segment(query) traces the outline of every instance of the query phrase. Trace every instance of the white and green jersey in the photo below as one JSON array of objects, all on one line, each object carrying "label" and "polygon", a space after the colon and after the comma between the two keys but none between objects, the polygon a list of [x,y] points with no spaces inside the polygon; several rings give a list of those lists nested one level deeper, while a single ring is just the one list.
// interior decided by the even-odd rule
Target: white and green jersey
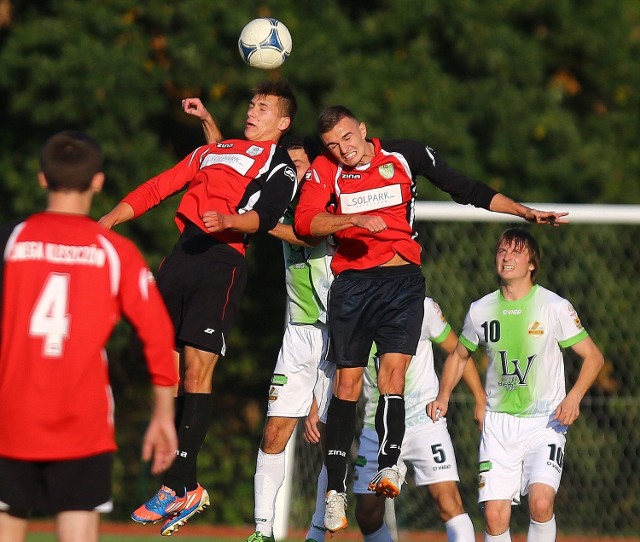
[{"label": "white and green jersey", "polygon": [[[293,245],[283,241],[283,248],[289,322],[296,324],[313,324],[319,321],[326,324],[327,318],[327,305],[328,293],[333,277],[330,265],[335,248],[330,239],[326,237],[316,246],[311,248]],[[285,224],[293,224],[294,208],[289,206],[281,222]]]},{"label": "white and green jersey", "polygon": [[538,285],[534,285],[531,290],[524,298],[514,301],[506,300],[499,289],[472,304],[466,317],[460,341],[469,350],[473,352],[482,344],[489,357],[485,386],[487,397],[487,411],[500,412],[523,417],[547,416],[553,413],[566,394],[563,356],[561,348],[571,347],[588,336],[581,324],[579,317],[569,301]]},{"label": "white and green jersey", "polygon": [[[427,403],[435,399],[439,390],[439,381],[435,371],[432,342],[440,343],[445,340],[451,329],[439,306],[433,299],[426,297],[424,301],[424,315],[419,343],[415,355],[412,359],[405,376],[405,420],[406,428],[428,420],[425,408]],[[365,406],[364,425],[375,429],[375,416],[379,395],[377,384],[377,373],[379,360],[375,354],[375,344],[367,367],[364,373],[363,392],[366,401]]]}]

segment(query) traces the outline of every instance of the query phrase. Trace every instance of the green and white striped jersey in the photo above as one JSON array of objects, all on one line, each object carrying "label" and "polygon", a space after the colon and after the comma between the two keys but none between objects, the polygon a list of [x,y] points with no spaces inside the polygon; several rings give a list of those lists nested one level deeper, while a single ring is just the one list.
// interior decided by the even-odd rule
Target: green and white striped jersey
[{"label": "green and white striped jersey", "polygon": [[500,290],[491,293],[472,304],[466,317],[460,340],[467,349],[473,352],[482,344],[489,357],[485,386],[487,397],[487,411],[500,412],[525,417],[546,416],[551,414],[566,395],[564,361],[561,348],[571,347],[588,336],[581,324],[579,317],[569,301],[538,285],[534,285],[529,293],[522,299],[511,301],[505,299]]},{"label": "green and white striped jersey", "polygon": [[[312,324],[318,322],[327,323],[327,307],[328,293],[333,277],[330,265],[335,248],[330,239],[326,238],[313,248],[298,246],[283,242],[288,311],[289,322],[296,324]],[[290,206],[281,221],[285,224],[293,224],[294,209]]]}]

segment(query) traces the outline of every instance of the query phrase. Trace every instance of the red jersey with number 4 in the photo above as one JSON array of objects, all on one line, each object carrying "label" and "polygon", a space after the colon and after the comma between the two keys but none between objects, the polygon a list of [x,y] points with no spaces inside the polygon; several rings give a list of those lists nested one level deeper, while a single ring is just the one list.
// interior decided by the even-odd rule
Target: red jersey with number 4
[{"label": "red jersey with number 4", "polygon": [[151,379],[155,385],[170,386],[177,384],[177,371],[172,353],[174,335],[171,323],[152,276],[142,256],[132,242],[98,224],[86,216],[44,212],[33,215],[16,226],[3,229],[1,240],[4,256],[0,273],[2,279],[0,357],[0,456],[23,460],[56,460],[77,458],[115,450],[113,400],[109,380],[105,346],[117,322],[123,314],[136,330],[143,344]]}]

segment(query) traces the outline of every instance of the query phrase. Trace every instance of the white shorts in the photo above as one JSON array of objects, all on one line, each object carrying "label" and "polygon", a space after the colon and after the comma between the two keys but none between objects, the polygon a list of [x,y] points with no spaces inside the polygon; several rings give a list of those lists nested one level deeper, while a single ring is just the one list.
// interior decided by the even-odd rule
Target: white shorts
[{"label": "white shorts", "polygon": [[491,500],[511,500],[513,505],[520,504],[520,495],[527,495],[531,483],[543,483],[557,490],[560,484],[566,439],[563,426],[555,427],[547,417],[518,417],[504,413],[486,412],[479,451],[479,502]]},{"label": "white shorts", "polygon": [[303,417],[309,413],[314,395],[321,415],[326,414],[327,406],[332,394],[332,381],[336,366],[325,359],[328,346],[328,326],[321,324],[297,324],[287,323],[281,347],[270,385],[267,416],[288,417]]},{"label": "white shorts", "polygon": [[[415,481],[415,486],[423,486],[448,481],[459,482],[455,455],[445,417],[437,422],[429,421],[407,428],[404,437],[398,466],[404,477],[407,471],[406,463],[410,463],[414,469]],[[378,445],[377,433],[373,429],[366,427],[361,432],[359,450],[354,469],[354,479],[353,492],[357,494],[364,494],[369,493],[368,488],[369,483],[376,474],[378,469],[377,463]]]}]

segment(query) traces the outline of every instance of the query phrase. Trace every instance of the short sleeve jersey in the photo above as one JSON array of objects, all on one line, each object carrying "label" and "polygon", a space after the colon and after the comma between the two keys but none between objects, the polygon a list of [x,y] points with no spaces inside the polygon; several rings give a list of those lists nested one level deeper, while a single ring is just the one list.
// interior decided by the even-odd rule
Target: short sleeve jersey
[{"label": "short sleeve jersey", "polygon": [[564,364],[561,348],[571,347],[588,336],[570,302],[539,285],[534,285],[529,293],[521,299],[513,301],[505,299],[499,289],[473,303],[465,319],[460,341],[469,350],[473,352],[482,344],[489,357],[485,386],[487,397],[487,410],[525,417],[547,416],[553,413],[566,394]]},{"label": "short sleeve jersey", "polygon": [[[314,247],[306,247],[283,242],[283,248],[289,322],[296,324],[313,324],[317,322],[327,323],[328,292],[333,278],[331,267],[331,262],[335,248],[330,238],[326,238]],[[287,209],[282,221],[285,224],[293,225],[294,204]]]},{"label": "short sleeve jersey", "polygon": [[[202,217],[204,212],[213,210],[225,214],[241,214],[254,210],[260,217],[259,231],[269,231],[275,226],[290,202],[297,183],[296,173],[287,151],[272,141],[251,141],[240,139],[232,139],[199,147],[172,168],[150,179],[128,194],[123,200],[133,208],[135,218],[169,197],[187,188],[178,206],[175,220],[180,231],[184,229],[186,223],[191,222],[206,232]],[[248,241],[246,234],[229,230],[211,234],[244,255]]]},{"label": "short sleeve jersey", "polygon": [[[439,390],[439,381],[434,366],[434,360],[432,343],[442,343],[448,336],[451,328],[439,306],[433,299],[426,297],[424,303],[424,315],[419,343],[416,354],[412,359],[405,376],[405,425],[409,427],[427,420],[425,409],[427,403],[435,399]],[[375,416],[378,400],[380,395],[376,384],[377,380],[378,359],[375,355],[375,346],[364,374],[363,391],[366,401],[365,405],[364,424],[369,427],[375,429]]]},{"label": "short sleeve jersey", "polygon": [[109,380],[105,346],[117,321],[123,314],[136,330],[142,342],[152,383],[170,387],[177,383],[178,377],[172,352],[174,335],[172,325],[152,276],[141,255],[132,242],[84,216],[44,212],[33,215],[16,226],[3,228],[3,243],[0,356],[0,455],[21,460],[56,460],[77,458],[115,450],[114,427],[114,406]]},{"label": "short sleeve jersey", "polygon": [[315,159],[307,175],[307,181],[303,186],[295,217],[295,229],[302,235],[310,235],[311,222],[316,215],[327,210],[342,215],[356,214],[381,216],[385,221],[388,227],[380,232],[373,233],[363,228],[351,227],[335,232],[338,247],[332,265],[335,275],[347,270],[364,270],[383,264],[398,254],[408,261],[420,265],[421,261],[421,250],[414,227],[414,216],[416,193],[416,179],[418,175],[424,176],[440,189],[450,194],[455,201],[488,209],[491,201],[496,192],[485,184],[468,178],[451,168],[430,148],[418,142],[406,140],[383,141],[373,138],[374,155],[370,163],[350,169],[336,162],[328,155],[323,155]]}]

